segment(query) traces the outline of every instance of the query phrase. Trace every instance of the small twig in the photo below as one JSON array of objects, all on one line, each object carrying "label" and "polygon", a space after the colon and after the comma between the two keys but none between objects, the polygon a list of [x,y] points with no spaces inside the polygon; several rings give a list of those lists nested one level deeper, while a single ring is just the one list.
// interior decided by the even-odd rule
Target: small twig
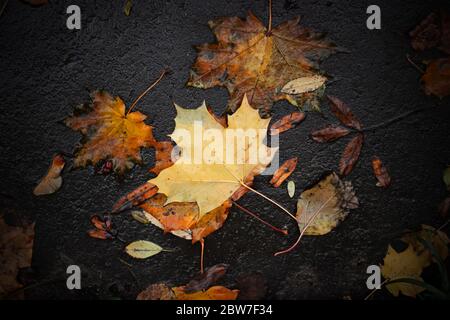
[{"label": "small twig", "polygon": [[422,73],[422,74],[426,72],[421,68],[413,61],[412,60],[409,55],[408,53],[406,56],[407,61],[421,73]]},{"label": "small twig", "polygon": [[132,267],[132,265],[120,258],[118,258],[119,261],[125,265],[130,268]]},{"label": "small twig", "polygon": [[[296,242],[290,247],[289,248],[275,253],[274,256],[276,256],[287,253],[293,250],[299,243],[308,228],[314,220],[333,197],[335,195],[331,195],[322,205],[310,218],[307,222],[305,226],[302,231],[300,224],[298,224],[299,228],[301,231],[299,236]],[[305,211],[306,213],[308,208],[308,206]]]},{"label": "small twig", "polygon": [[450,223],[450,219],[448,219],[445,223],[438,228],[437,231],[441,231],[443,229]]},{"label": "small twig", "polygon": [[419,108],[405,112],[395,117],[388,120],[375,125],[364,128],[359,132],[362,132],[373,131],[373,130],[389,125],[405,118],[413,114],[424,111],[429,110],[435,107],[437,107],[437,105],[435,105],[430,107],[430,106]]},{"label": "small twig", "polygon": [[137,99],[133,102],[128,111],[127,114],[128,115],[132,110],[135,106],[140,100],[142,98],[155,86],[156,86],[167,72],[167,71],[168,70],[164,69],[158,79],[151,84]]},{"label": "small twig", "polygon": [[268,222],[264,220],[257,215],[252,212],[244,207],[238,204],[237,202],[233,201],[232,201],[234,205],[240,209],[241,210],[250,215],[262,223],[269,227],[273,230],[281,233],[285,235],[289,234],[287,233],[289,232],[285,229],[281,229],[274,226]]}]

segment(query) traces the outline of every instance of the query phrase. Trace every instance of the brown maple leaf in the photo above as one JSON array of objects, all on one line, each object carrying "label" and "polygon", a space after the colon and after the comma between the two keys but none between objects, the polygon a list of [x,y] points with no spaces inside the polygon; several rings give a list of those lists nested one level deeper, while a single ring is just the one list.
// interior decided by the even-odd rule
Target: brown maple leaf
[{"label": "brown maple leaf", "polygon": [[84,105],[75,111],[73,115],[65,120],[66,125],[76,131],[80,131],[84,137],[82,146],[76,151],[74,163],[74,167],[84,167],[89,164],[95,165],[102,161],[111,160],[114,171],[120,174],[133,167],[133,163],[141,162],[140,148],[153,146],[156,142],[153,137],[152,132],[152,128],[144,123],[146,116],[140,112],[126,112],[126,108],[123,100],[118,97],[114,98],[106,92],[102,91],[97,91],[92,93],[92,99],[93,101],[91,105]]},{"label": "brown maple leaf", "polygon": [[[228,89],[230,96],[228,104],[228,111],[233,112],[238,108],[245,93],[251,105],[267,115],[275,101],[286,99],[292,104],[307,109],[319,109],[316,95],[311,92],[322,86],[326,79],[318,74],[319,62],[337,50],[335,45],[324,39],[323,35],[299,25],[299,18],[288,21],[272,29],[268,30],[257,17],[250,12],[245,20],[237,17],[229,17],[221,18],[208,22],[216,37],[218,43],[210,44],[204,44],[198,47],[198,57],[192,69],[187,85],[199,88],[210,88],[216,86],[223,86]],[[302,85],[300,89],[286,91],[282,89],[290,82],[298,79]]]}]

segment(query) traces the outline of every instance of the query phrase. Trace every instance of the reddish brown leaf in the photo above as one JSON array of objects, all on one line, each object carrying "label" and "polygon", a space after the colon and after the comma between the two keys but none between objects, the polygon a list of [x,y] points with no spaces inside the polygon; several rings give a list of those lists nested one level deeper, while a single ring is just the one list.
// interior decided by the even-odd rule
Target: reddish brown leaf
[{"label": "reddish brown leaf", "polygon": [[349,127],[359,130],[361,130],[361,124],[357,118],[354,115],[350,109],[344,102],[337,98],[333,96],[327,96],[330,102],[330,108],[331,110],[339,120],[340,122]]},{"label": "reddish brown leaf", "polygon": [[204,290],[214,284],[224,276],[226,272],[229,265],[221,263],[213,266],[207,269],[196,277],[191,280],[184,288],[185,293],[192,293],[198,291]]},{"label": "reddish brown leaf", "polygon": [[350,141],[345,148],[339,163],[340,175],[347,176],[351,172],[359,157],[363,143],[364,137],[363,133],[360,133]]},{"label": "reddish brown leaf", "polygon": [[40,181],[33,191],[34,195],[38,196],[51,194],[55,192],[60,188],[62,184],[62,180],[61,173],[65,165],[65,161],[63,155],[59,154],[53,156],[51,165],[46,174]]},{"label": "reddish brown leaf", "polygon": [[93,238],[101,239],[105,240],[106,239],[114,239],[115,237],[115,232],[112,228],[112,224],[111,217],[109,216],[104,216],[103,218],[97,215],[93,215],[90,220],[93,225],[96,229],[90,230],[88,231],[88,235]]},{"label": "reddish brown leaf", "polygon": [[152,197],[157,193],[158,189],[156,186],[150,183],[146,182],[137,188],[126,195],[122,197],[113,205],[112,209],[112,213],[117,213],[124,210],[129,209],[140,204],[144,202],[148,199]]},{"label": "reddish brown leaf", "polygon": [[422,82],[424,87],[425,93],[429,95],[432,94],[442,98],[446,96],[450,95],[450,58],[447,57],[431,61],[428,65],[425,73],[422,77]]},{"label": "reddish brown leaf", "polygon": [[114,236],[108,232],[104,230],[100,230],[94,229],[88,231],[88,235],[93,238],[104,240],[111,239],[115,238],[114,237]]},{"label": "reddish brown leaf", "polygon": [[292,173],[295,169],[297,165],[298,160],[297,156],[286,161],[277,169],[272,178],[269,182],[276,188],[278,188]]},{"label": "reddish brown leaf", "polygon": [[438,45],[440,41],[441,37],[441,33],[439,21],[439,16],[435,13],[431,13],[417,26],[412,30],[409,34],[411,38],[411,45],[416,51],[421,51],[432,48]]},{"label": "reddish brown leaf", "polygon": [[326,142],[330,142],[338,139],[350,133],[350,130],[344,127],[340,126],[332,126],[330,125],[322,129],[314,131],[311,135],[313,140],[314,140],[321,143]]},{"label": "reddish brown leaf", "polygon": [[173,161],[175,157],[172,153],[174,149],[172,142],[168,141],[163,141],[161,142],[157,142],[154,147],[155,149],[155,156],[156,162],[154,167],[149,170],[149,172],[151,172],[157,175],[164,169],[165,169],[173,165]]},{"label": "reddish brown leaf", "polygon": [[305,119],[305,114],[301,112],[294,112],[290,114],[285,116],[279,120],[274,123],[270,128],[270,135],[276,135],[283,132],[295,127],[301,122]]},{"label": "reddish brown leaf", "polygon": [[374,174],[378,181],[376,185],[379,187],[383,187],[385,188],[389,186],[391,182],[391,179],[388,172],[386,168],[378,157],[375,156],[372,160],[372,166]]}]

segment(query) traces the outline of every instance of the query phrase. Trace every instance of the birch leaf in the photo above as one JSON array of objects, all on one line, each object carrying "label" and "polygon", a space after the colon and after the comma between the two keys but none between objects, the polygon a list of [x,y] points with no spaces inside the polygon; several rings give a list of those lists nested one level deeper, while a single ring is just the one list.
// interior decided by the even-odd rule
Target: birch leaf
[{"label": "birch leaf", "polygon": [[132,257],[138,259],[145,259],[150,257],[159,253],[163,250],[160,246],[152,242],[143,240],[139,240],[129,244],[125,249],[125,252]]}]

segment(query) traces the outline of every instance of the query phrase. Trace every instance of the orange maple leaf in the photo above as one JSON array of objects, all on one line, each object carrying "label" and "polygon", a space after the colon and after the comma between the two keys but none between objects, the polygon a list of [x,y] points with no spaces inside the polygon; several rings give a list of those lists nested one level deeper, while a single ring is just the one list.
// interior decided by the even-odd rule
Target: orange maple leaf
[{"label": "orange maple leaf", "polygon": [[[312,109],[318,109],[317,96],[311,92],[322,86],[326,79],[318,74],[318,65],[320,61],[336,51],[335,45],[324,39],[323,35],[312,31],[299,25],[299,18],[288,21],[268,31],[257,17],[250,12],[246,20],[235,17],[228,17],[210,21],[209,25],[216,37],[218,43],[210,44],[204,44],[198,47],[198,57],[192,69],[187,85],[199,88],[210,88],[216,86],[223,86],[228,89],[230,96],[228,104],[228,110],[233,112],[238,108],[245,93],[251,105],[267,113],[271,108],[273,102],[284,99],[297,106]],[[302,84],[303,88],[292,90],[288,83],[292,84],[293,79]],[[318,84],[311,86],[311,81],[301,81],[309,79],[315,82],[322,79]]]},{"label": "orange maple leaf", "polygon": [[139,112],[126,112],[126,108],[123,100],[118,97],[113,98],[109,93],[102,91],[96,91],[91,94],[93,101],[91,105],[84,105],[75,111],[74,115],[65,120],[66,125],[76,131],[80,131],[84,135],[83,144],[75,153],[76,157],[74,161],[74,167],[84,167],[89,164],[95,165],[104,160],[111,160],[113,165],[114,171],[120,174],[133,167],[133,163],[141,162],[140,148],[145,147],[150,147],[156,144],[152,134],[152,127],[143,123],[147,116]]}]

